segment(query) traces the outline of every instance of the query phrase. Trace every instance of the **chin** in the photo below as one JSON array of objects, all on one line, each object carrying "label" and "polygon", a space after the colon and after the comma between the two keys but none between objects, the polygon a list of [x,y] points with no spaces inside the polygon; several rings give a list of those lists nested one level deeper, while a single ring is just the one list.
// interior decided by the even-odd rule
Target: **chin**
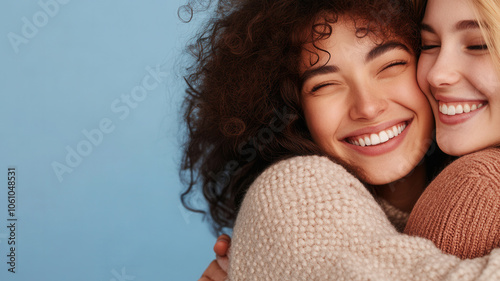
[{"label": "chin", "polygon": [[454,147],[445,147],[444,150],[442,146],[438,144],[438,145],[442,151],[448,155],[453,156],[461,156],[469,153],[471,153],[466,150],[460,149],[458,149]]},{"label": "chin", "polygon": [[409,173],[409,172],[405,174],[401,174],[401,176],[394,176],[380,177],[380,175],[378,176],[367,177],[365,181],[364,179],[364,182],[371,185],[384,185],[389,184],[393,182],[395,182],[401,179]]},{"label": "chin", "polygon": [[449,145],[443,144],[442,146],[438,140],[438,145],[443,152],[449,155],[458,157],[488,148],[489,147],[494,147],[495,145],[496,144],[487,145],[465,144],[459,144]]},{"label": "chin", "polygon": [[364,170],[357,173],[358,178],[359,178],[364,182],[371,185],[383,185],[391,183],[399,180],[410,174],[410,173],[416,165],[410,165],[406,164],[402,164],[398,166],[389,167],[385,166],[380,169],[380,167],[369,171]]},{"label": "chin", "polygon": [[437,143],[440,149],[445,153],[452,156],[461,156],[478,150],[477,146],[462,140],[459,138],[453,137],[452,134],[445,134],[440,137],[438,134],[437,139]]}]

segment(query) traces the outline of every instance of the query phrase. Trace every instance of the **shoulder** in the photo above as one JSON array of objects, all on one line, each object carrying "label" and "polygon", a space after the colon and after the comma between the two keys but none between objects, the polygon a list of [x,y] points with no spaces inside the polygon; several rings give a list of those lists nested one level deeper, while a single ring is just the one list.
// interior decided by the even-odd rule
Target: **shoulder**
[{"label": "shoulder", "polygon": [[473,198],[482,198],[485,200],[498,200],[500,197],[500,149],[496,148],[490,148],[463,156],[446,167],[431,183],[427,188],[421,198],[426,198],[433,201],[454,198],[460,198],[464,197]]},{"label": "shoulder", "polygon": [[473,153],[463,156],[444,169],[427,188],[421,196],[412,211],[404,233],[420,236],[430,239],[440,248],[446,252],[465,258],[470,258],[484,255],[496,245],[499,246],[500,228],[500,149],[494,148]]},{"label": "shoulder", "polygon": [[279,194],[291,192],[295,194],[302,194],[312,196],[311,192],[318,192],[322,194],[329,194],[338,190],[348,186],[352,189],[368,193],[363,184],[354,176],[347,171],[344,167],[328,158],[319,156],[297,156],[276,163],[265,170],[255,181],[250,188],[249,192],[255,191],[260,192],[264,191],[269,194],[274,193],[279,193]]},{"label": "shoulder", "polygon": [[359,217],[372,217],[377,215],[382,220],[387,219],[378,203],[361,182],[340,165],[325,157],[313,156],[301,156],[278,162],[267,169],[256,179],[246,194],[240,209],[236,224],[250,220],[253,224],[259,219],[255,216],[269,220],[297,222],[303,216],[308,225],[309,220],[319,216],[336,217],[337,222],[349,220],[359,220]]},{"label": "shoulder", "polygon": [[466,168],[473,169],[473,171],[480,171],[484,169],[488,170],[493,169],[500,172],[500,148],[489,148],[483,150],[471,153],[463,156],[459,158],[449,165],[449,167],[460,168]]},{"label": "shoulder", "polygon": [[340,178],[351,179],[355,178],[354,176],[347,172],[344,167],[328,158],[323,156],[298,156],[277,162],[264,171],[259,178],[265,178],[272,175],[279,178],[293,176],[294,178],[321,177],[327,176]]},{"label": "shoulder", "polygon": [[[463,156],[453,162],[442,171],[438,178],[443,178],[447,180],[460,181],[470,179],[478,180],[480,181],[485,180],[497,186],[500,186],[500,148],[489,148]],[[481,182],[477,182],[478,185]]]}]

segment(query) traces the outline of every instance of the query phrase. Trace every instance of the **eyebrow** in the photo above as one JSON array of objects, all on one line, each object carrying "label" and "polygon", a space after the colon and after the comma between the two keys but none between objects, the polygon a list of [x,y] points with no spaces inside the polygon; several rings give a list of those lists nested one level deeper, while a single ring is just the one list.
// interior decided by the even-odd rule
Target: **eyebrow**
[{"label": "eyebrow", "polygon": [[302,83],[303,83],[312,77],[319,75],[333,73],[337,72],[340,70],[338,66],[332,65],[325,65],[320,67],[312,69],[309,69],[304,72],[302,76]]},{"label": "eyebrow", "polygon": [[389,51],[396,49],[401,49],[409,53],[411,53],[408,47],[400,42],[394,41],[390,41],[383,44],[379,45],[375,47],[366,55],[365,59],[365,63],[367,63],[371,61]]},{"label": "eyebrow", "polygon": [[476,29],[480,27],[479,22],[476,20],[464,20],[459,22],[455,25],[455,29],[457,30],[461,30]]},{"label": "eyebrow", "polygon": [[424,23],[422,23],[420,28],[422,32],[423,31],[426,31],[432,33],[436,33],[434,29],[429,25]]},{"label": "eyebrow", "polygon": [[[367,63],[382,55],[387,52],[391,50],[397,49],[401,49],[409,53],[411,53],[408,47],[400,42],[394,41],[390,41],[383,44],[379,45],[375,47],[366,55],[365,59],[365,63]],[[312,77],[319,75],[332,73],[339,72],[340,68],[335,65],[325,65],[323,66],[306,70],[302,75],[301,79],[302,83],[303,83]]]},{"label": "eyebrow", "polygon": [[[480,26],[478,21],[476,20],[464,20],[457,22],[455,25],[455,29],[456,31],[460,31],[474,29],[478,29]],[[434,29],[429,25],[424,23],[422,23],[421,26],[421,31],[426,31],[432,33],[436,33]]]}]

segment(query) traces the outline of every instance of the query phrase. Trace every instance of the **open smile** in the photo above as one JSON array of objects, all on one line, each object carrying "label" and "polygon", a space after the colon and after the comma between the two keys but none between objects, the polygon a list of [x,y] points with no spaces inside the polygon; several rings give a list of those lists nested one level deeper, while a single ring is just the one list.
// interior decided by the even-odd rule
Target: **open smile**
[{"label": "open smile", "polygon": [[404,140],[412,123],[413,119],[408,119],[410,120],[391,122],[373,127],[365,128],[353,133],[353,135],[348,137],[343,140],[346,145],[357,152],[367,156],[376,156],[385,154],[390,152],[397,148]]},{"label": "open smile", "polygon": [[480,112],[480,109],[484,108],[489,104],[485,101],[475,101],[453,102],[447,102],[439,101],[439,108],[438,106],[439,113],[439,119],[442,124],[451,125],[456,125],[465,122]]},{"label": "open smile", "polygon": [[452,116],[460,114],[469,113],[478,109],[485,105],[485,102],[459,102],[447,103],[440,101],[439,102],[439,112],[445,115]]},{"label": "open smile", "polygon": [[394,138],[398,136],[407,128],[408,120],[403,122],[399,123],[383,130],[369,134],[365,134],[357,136],[347,138],[346,141],[351,144],[362,147],[369,146],[374,146],[379,145],[385,143]]}]

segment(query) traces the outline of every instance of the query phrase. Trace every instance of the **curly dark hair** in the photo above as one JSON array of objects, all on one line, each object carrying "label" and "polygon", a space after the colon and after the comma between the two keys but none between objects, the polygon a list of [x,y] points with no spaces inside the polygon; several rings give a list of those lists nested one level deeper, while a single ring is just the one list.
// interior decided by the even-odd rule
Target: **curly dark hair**
[{"label": "curly dark hair", "polygon": [[[225,228],[232,228],[242,200],[248,188],[258,175],[272,163],[296,155],[324,155],[313,141],[306,126],[301,107],[301,79],[299,71],[299,63],[304,44],[330,37],[332,30],[331,25],[337,21],[339,16],[348,16],[358,25],[362,24],[360,38],[372,32],[378,38],[396,37],[401,39],[417,54],[419,43],[419,33],[412,2],[407,0],[221,0],[211,10],[213,14],[187,50],[194,58],[194,63],[187,68],[189,73],[185,78],[187,86],[183,108],[188,137],[184,147],[184,153],[181,165],[181,177],[188,187],[181,196],[182,203],[190,210],[205,213],[189,205],[189,196],[200,190],[208,203],[213,230],[217,235]],[[196,9],[189,4],[182,9]]]}]

